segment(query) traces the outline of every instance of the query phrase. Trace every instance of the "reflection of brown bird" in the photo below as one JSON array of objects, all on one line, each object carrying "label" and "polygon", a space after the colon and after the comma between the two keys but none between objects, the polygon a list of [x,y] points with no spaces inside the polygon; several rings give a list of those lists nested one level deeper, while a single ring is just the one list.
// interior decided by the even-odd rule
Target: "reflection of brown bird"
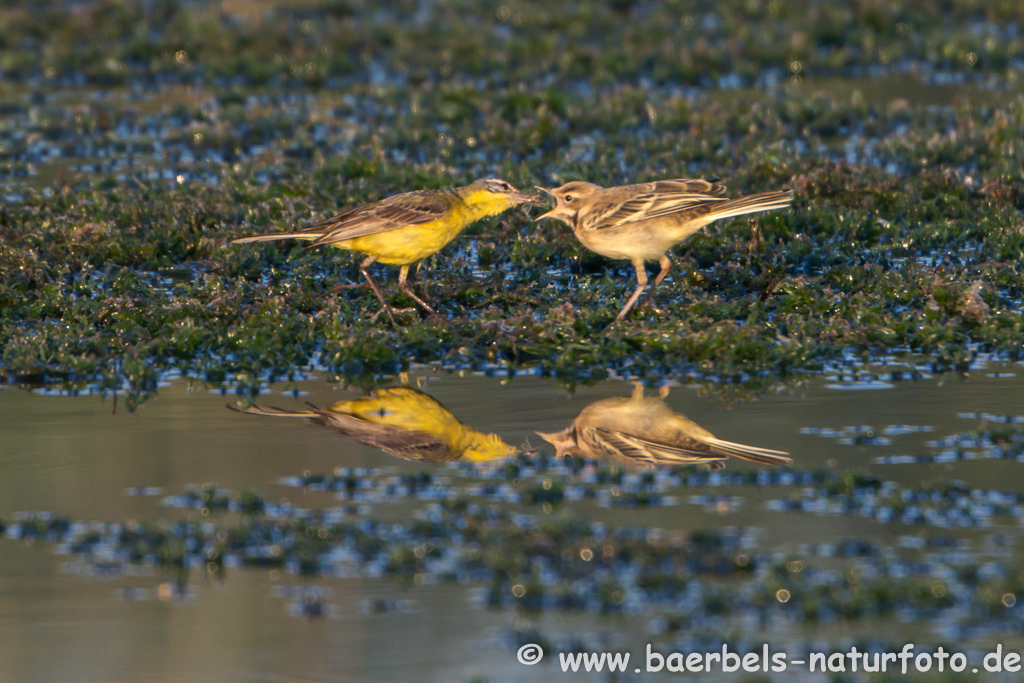
[{"label": "reflection of brown bird", "polygon": [[569,225],[580,242],[593,251],[609,258],[630,260],[635,267],[638,285],[616,317],[616,321],[622,320],[648,285],[645,261],[659,260],[661,268],[648,294],[648,298],[665,277],[671,265],[666,252],[714,220],[762,211],[784,208],[794,199],[792,190],[774,191],[732,199],[721,197],[726,186],[702,180],[677,179],[606,188],[588,182],[574,181],[552,190],[537,188],[556,198],[556,208],[535,219],[556,218]]},{"label": "reflection of brown bird", "polygon": [[305,418],[312,423],[330,427],[361,442],[403,459],[424,462],[446,462],[460,459],[477,462],[491,461],[515,454],[516,450],[493,434],[483,434],[462,423],[439,402],[418,390],[403,386],[375,391],[365,398],[337,402],[324,409],[308,404],[307,410],[295,411],[253,405],[241,411],[248,414]]},{"label": "reflection of brown bird", "polygon": [[637,383],[631,398],[615,397],[598,401],[587,406],[566,430],[556,433],[536,433],[556,447],[557,456],[580,455],[590,458],[605,458],[632,466],[707,464],[713,469],[721,469],[729,456],[767,465],[787,465],[793,463],[786,453],[723,441],[682,415],[672,411],[663,401],[669,387],[663,387],[658,398],[645,398],[642,384]]},{"label": "reflection of brown bird", "polygon": [[491,178],[478,180],[467,186],[435,190],[418,190],[391,196],[376,202],[361,205],[296,232],[261,235],[233,240],[233,244],[293,239],[310,241],[311,246],[324,245],[362,252],[368,255],[360,265],[360,270],[387,314],[393,319],[393,308],[387,304],[367,269],[375,261],[400,266],[398,287],[429,313],[435,313],[432,308],[409,289],[406,283],[410,266],[440,250],[472,223],[486,217],[496,215],[525,202],[535,203],[534,197],[526,195],[504,180]]}]

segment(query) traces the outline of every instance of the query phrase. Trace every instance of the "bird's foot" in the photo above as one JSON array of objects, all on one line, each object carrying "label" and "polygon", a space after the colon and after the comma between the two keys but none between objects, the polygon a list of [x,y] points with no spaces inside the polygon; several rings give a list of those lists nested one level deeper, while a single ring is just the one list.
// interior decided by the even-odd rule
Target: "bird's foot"
[{"label": "bird's foot", "polygon": [[428,303],[419,297],[403,283],[400,284],[400,289],[411,298],[430,315],[437,313]]},{"label": "bird's foot", "polygon": [[337,294],[347,289],[359,288],[363,288],[367,287],[367,283],[338,283],[327,293],[332,295]]},{"label": "bird's foot", "polygon": [[391,306],[384,306],[370,317],[371,322],[375,322],[382,313],[387,313],[390,320],[394,323],[394,314],[401,314],[415,311],[415,308],[411,307],[398,308]]}]

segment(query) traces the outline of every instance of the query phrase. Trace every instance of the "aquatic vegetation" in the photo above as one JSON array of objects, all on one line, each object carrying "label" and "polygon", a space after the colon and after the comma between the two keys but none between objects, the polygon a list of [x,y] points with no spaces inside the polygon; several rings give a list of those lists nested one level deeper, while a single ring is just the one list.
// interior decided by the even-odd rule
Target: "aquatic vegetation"
[{"label": "aquatic vegetation", "polygon": [[[153,523],[78,522],[41,512],[15,514],[5,533],[8,538],[52,542],[71,557],[72,572],[118,577],[149,566],[172,578],[180,596],[189,595],[190,569],[227,581],[240,566],[282,570],[317,581],[317,577],[383,577],[411,587],[438,582],[478,587],[480,605],[527,614],[551,611],[646,617],[662,635],[708,629],[720,639],[750,620],[800,625],[843,624],[852,627],[895,614],[929,620],[939,632],[977,633],[1018,619],[1012,607],[1024,590],[1023,575],[1013,559],[976,544],[999,539],[986,537],[969,541],[935,534],[907,536],[891,547],[852,535],[785,549],[761,547],[760,530],[740,527],[670,531],[647,526],[614,525],[559,512],[556,505],[574,505],[569,487],[579,476],[570,463],[537,464],[521,456],[517,500],[493,484],[509,474],[469,463],[449,466],[443,476],[369,469],[347,470],[328,475],[306,472],[287,481],[315,490],[337,490],[345,500],[360,491],[360,509],[345,504],[312,509],[269,503],[259,491],[232,493],[211,485],[166,498],[165,504],[191,510],[188,520]],[[956,482],[901,489],[856,472],[758,469],[747,471],[648,472],[634,482],[645,490],[678,492],[716,487],[783,487],[792,502],[827,496],[827,504],[886,522],[882,505],[901,506],[902,522],[952,526],[953,516],[988,508],[982,516],[1019,515],[1021,496],[974,491]],[[310,583],[289,604],[290,613],[312,618],[333,612],[333,598],[321,584]],[[584,482],[600,490],[625,489],[630,482],[598,475],[593,463],[584,463]],[[382,521],[383,504],[404,506],[402,521]],[[507,502],[524,503],[538,515],[507,507]],[[827,512],[826,507],[805,507],[807,512]]]},{"label": "aquatic vegetation", "polygon": [[[28,390],[105,397],[110,409],[133,411],[177,378],[239,406],[271,405],[272,383],[324,372],[329,383],[374,392],[416,364],[507,379],[529,374],[573,387],[611,377],[656,387],[668,378],[728,403],[823,375],[833,390],[876,392],[881,402],[939,373],[987,373],[984,360],[1024,361],[1024,77],[1024,5],[1007,1],[879,2],[632,0],[376,3],[359,0],[224,2],[8,0],[0,12],[0,382]],[[53,544],[63,570],[117,585],[120,599],[207,600],[207,584],[268,582],[284,613],[313,621],[358,610],[379,621],[416,612],[422,585],[465,594],[509,623],[505,647],[536,643],[546,654],[607,650],[606,628],[648,639],[658,652],[754,651],[751,633],[783,638],[792,654],[841,641],[887,651],[912,622],[921,641],[975,645],[1022,632],[1023,567],[1018,556],[1022,493],[998,477],[1024,459],[1020,416],[979,413],[952,429],[847,417],[803,431],[828,460],[795,455],[797,469],[665,467],[641,474],[575,455],[562,460],[530,447],[489,468],[465,463],[274,472],[265,486],[233,492],[214,483],[157,490],[138,479],[128,519],[82,522],[62,512],[0,510],[0,544]],[[607,186],[677,177],[724,178],[736,196],[792,187],[792,210],[715,222],[672,254],[673,269],[646,306],[607,332],[636,273],[581,248],[563,225],[531,222],[542,210],[521,208],[482,221],[422,264],[431,286],[413,273],[410,288],[440,315],[408,314],[394,327],[367,318],[379,306],[354,257],[284,242],[257,249],[230,248],[232,238],[294,230],[350,207],[407,190],[464,185],[481,177],[502,177],[521,189],[585,180]],[[335,589],[353,578],[386,594],[372,597]],[[553,623],[586,624],[587,635],[548,633]],[[416,302],[390,284],[383,296],[398,307]]]},{"label": "aquatic vegetation", "polygon": [[[67,13],[50,4],[18,0],[0,14],[2,50],[0,204],[0,368],[17,383],[35,377],[76,392],[125,393],[129,410],[157,390],[161,377],[172,372],[217,386],[227,376],[245,377],[242,394],[254,394],[264,380],[314,365],[364,384],[420,361],[540,369],[571,383],[627,367],[638,376],[682,373],[765,386],[853,354],[921,354],[939,371],[965,372],[975,348],[1016,360],[1024,356],[1020,274],[1024,196],[1016,137],[1024,122],[1018,79],[1024,40],[1004,27],[1021,18],[1013,3],[982,7],[957,1],[942,11],[917,1],[883,13],[873,6],[721,2],[713,12],[681,2],[639,10],[628,3],[454,7],[442,0],[414,22],[391,22],[392,10],[325,2],[232,16],[200,3],[160,3],[151,7],[98,0]],[[791,184],[797,197],[792,211],[719,224],[691,240],[653,301],[665,314],[648,310],[602,337],[632,270],[588,254],[558,225],[532,225],[520,211],[485,221],[428,263],[438,316],[384,330],[361,319],[376,299],[361,283],[357,260],[285,244],[252,251],[224,247],[232,237],[297,228],[302,221],[398,191],[454,185],[489,174],[525,187],[583,178],[606,185],[671,176],[729,177],[731,189],[743,194]],[[96,97],[67,101],[78,87],[96,88]],[[669,40],[668,25],[694,40]],[[758,21],[757,39],[739,40]]]}]

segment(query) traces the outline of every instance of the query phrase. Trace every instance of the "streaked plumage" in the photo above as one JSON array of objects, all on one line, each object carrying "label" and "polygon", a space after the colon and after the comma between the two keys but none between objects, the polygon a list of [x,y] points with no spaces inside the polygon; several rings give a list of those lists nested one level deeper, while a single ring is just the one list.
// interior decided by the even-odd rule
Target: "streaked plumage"
[{"label": "streaked plumage", "polygon": [[324,245],[366,253],[367,257],[360,265],[360,269],[389,317],[394,309],[387,304],[367,269],[375,261],[400,266],[398,287],[431,314],[434,310],[408,288],[406,283],[410,266],[440,250],[472,223],[488,216],[496,215],[525,202],[536,203],[536,199],[521,192],[506,181],[492,178],[478,180],[464,187],[435,190],[421,190],[398,194],[376,202],[361,205],[296,232],[254,236],[232,240],[233,244],[294,239],[310,241],[311,246]]},{"label": "streaked plumage", "polygon": [[574,181],[551,190],[537,188],[556,198],[556,207],[536,219],[555,218],[568,224],[584,246],[608,258],[630,260],[636,269],[638,286],[617,315],[616,321],[622,320],[648,285],[645,261],[659,260],[661,268],[648,295],[662,282],[672,263],[665,253],[714,220],[756,212],[785,208],[794,198],[791,190],[774,191],[732,199],[722,197],[726,186],[703,180],[677,179],[606,188],[587,182]]},{"label": "streaked plumage", "polygon": [[[239,412],[255,415],[304,418],[311,423],[332,428],[344,435],[403,459],[422,462],[447,462],[457,460],[480,462],[500,459],[518,452],[494,434],[484,434],[462,423],[438,401],[423,392],[406,386],[378,390],[363,398],[337,402],[323,409],[307,403],[307,409],[297,411],[253,405]],[[239,410],[228,404],[229,409]]]},{"label": "streaked plumage", "polygon": [[536,433],[556,447],[556,456],[579,455],[594,459],[604,458],[634,467],[652,467],[658,465],[708,464],[713,470],[722,468],[727,457],[734,457],[765,465],[787,465],[793,462],[784,452],[753,447],[721,440],[684,416],[671,410],[663,401],[669,390],[665,386],[658,398],[645,397],[642,385],[637,383],[631,398],[615,397],[594,402],[585,408],[569,427],[558,433]]}]

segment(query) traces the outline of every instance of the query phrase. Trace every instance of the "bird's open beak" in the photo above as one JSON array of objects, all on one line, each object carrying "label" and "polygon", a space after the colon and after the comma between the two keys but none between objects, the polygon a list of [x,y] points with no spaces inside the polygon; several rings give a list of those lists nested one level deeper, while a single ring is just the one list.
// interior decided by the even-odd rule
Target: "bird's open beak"
[{"label": "bird's open beak", "polygon": [[[550,218],[554,217],[555,211],[558,209],[554,209],[534,219],[534,222],[536,222],[546,218]],[[554,198],[554,195],[551,191],[541,187],[535,185],[535,189],[539,190],[544,193]]]},{"label": "bird's open beak", "polygon": [[566,431],[555,433],[545,433],[537,431],[535,433],[549,443],[555,446],[556,450],[556,458],[560,458],[568,454],[572,448],[572,441],[567,435],[567,429]]}]

